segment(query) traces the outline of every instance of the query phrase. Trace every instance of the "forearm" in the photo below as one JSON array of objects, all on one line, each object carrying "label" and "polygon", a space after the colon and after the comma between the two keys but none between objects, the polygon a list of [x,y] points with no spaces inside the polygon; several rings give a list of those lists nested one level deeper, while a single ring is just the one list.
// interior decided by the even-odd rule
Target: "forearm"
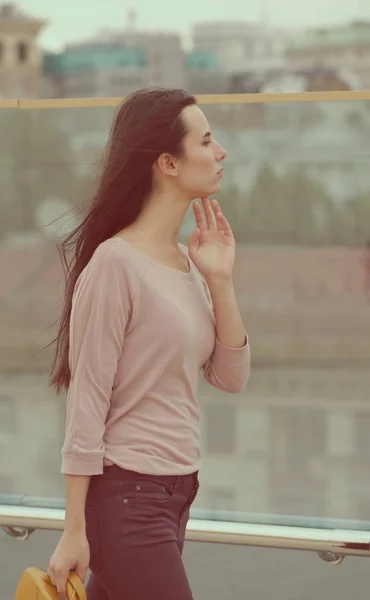
[{"label": "forearm", "polygon": [[207,283],[211,295],[216,323],[216,332],[218,341],[224,346],[232,348],[242,348],[246,343],[245,328],[239,310],[232,280],[213,280],[209,279]]},{"label": "forearm", "polygon": [[66,475],[66,504],[65,527],[65,531],[75,533],[78,531],[85,531],[85,509],[86,499],[90,481],[90,476],[86,476]]}]

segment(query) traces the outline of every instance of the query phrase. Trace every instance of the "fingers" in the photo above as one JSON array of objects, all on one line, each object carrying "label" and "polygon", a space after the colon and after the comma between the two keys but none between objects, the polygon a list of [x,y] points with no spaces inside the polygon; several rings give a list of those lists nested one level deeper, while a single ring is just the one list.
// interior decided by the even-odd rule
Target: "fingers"
[{"label": "fingers", "polygon": [[76,571],[77,574],[80,580],[81,580],[83,584],[85,581],[88,569],[87,567],[79,566],[77,566]]},{"label": "fingers", "polygon": [[218,219],[221,214],[222,217],[222,212],[219,204],[217,200],[213,199],[211,201],[211,206],[216,219],[216,223],[218,227],[219,225],[219,221]]},{"label": "fingers", "polygon": [[200,206],[198,202],[194,202],[193,205],[193,209],[195,217],[197,227],[201,233],[205,232],[208,228],[205,217]]},{"label": "fingers", "polygon": [[221,210],[220,206],[217,200],[213,199],[212,202],[212,207],[216,216],[217,226],[218,230],[225,234],[225,235],[229,237],[233,237],[233,233],[231,227],[226,218],[223,214]]},{"label": "fingers", "polygon": [[206,198],[202,198],[202,202],[205,215],[205,216],[207,220],[208,229],[216,229],[217,227],[217,223],[215,213],[210,201],[210,200],[207,196]]},{"label": "fingers", "polygon": [[232,238],[234,237],[233,234],[231,227],[226,218],[222,213],[218,213],[217,215],[218,223],[218,230],[222,232],[225,236]]},{"label": "fingers", "polygon": [[57,589],[57,591],[61,598],[66,598],[67,594],[66,589],[66,583],[69,575],[69,571],[57,571],[49,568],[48,574],[53,584]]},{"label": "fingers", "polygon": [[[214,199],[210,200],[209,198],[202,198],[202,203],[204,211],[204,215],[200,205],[198,202],[194,202],[193,206],[197,227],[199,230],[199,237],[206,231],[216,229],[228,237],[233,237],[233,233],[230,225],[222,212],[218,201]],[[195,235],[195,231],[193,235]]]},{"label": "fingers", "polygon": [[195,245],[197,245],[199,242],[200,236],[200,232],[199,227],[196,227],[195,231],[192,233],[188,239],[188,245],[189,247]]},{"label": "fingers", "polygon": [[61,598],[65,598],[67,597],[66,584],[69,573],[65,574],[62,574],[57,577],[56,582],[56,586],[58,593],[61,597]]},{"label": "fingers", "polygon": [[[197,225],[199,227],[201,234],[205,231],[213,229],[217,229],[217,221],[215,211],[213,204],[214,200],[210,201],[209,197],[205,197],[201,199],[204,212],[198,202],[194,202],[193,207]],[[219,204],[217,203],[218,210],[220,210]]]}]

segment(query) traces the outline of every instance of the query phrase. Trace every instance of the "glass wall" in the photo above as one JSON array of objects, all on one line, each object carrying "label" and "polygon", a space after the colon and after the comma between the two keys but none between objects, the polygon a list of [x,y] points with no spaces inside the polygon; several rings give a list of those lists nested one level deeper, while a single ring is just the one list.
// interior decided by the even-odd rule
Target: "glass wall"
[{"label": "glass wall", "polygon": [[[252,350],[252,376],[244,395],[225,395],[202,382],[199,393],[202,409],[203,470],[194,515],[270,523],[326,524],[344,519],[340,526],[365,527],[370,519],[370,413],[369,402],[370,376],[370,173],[368,165],[370,118],[370,100],[307,102],[214,103],[202,105],[215,136],[229,150],[219,201],[238,238],[235,283]],[[103,150],[116,107],[112,106],[0,110],[0,452],[0,491],[42,496],[63,496],[63,479],[59,472],[66,397],[57,397],[47,385],[54,347],[46,347],[54,338],[63,296],[63,277],[55,243],[78,222],[81,206],[92,196],[99,173]],[[182,230],[184,240],[194,226],[190,212]]]}]

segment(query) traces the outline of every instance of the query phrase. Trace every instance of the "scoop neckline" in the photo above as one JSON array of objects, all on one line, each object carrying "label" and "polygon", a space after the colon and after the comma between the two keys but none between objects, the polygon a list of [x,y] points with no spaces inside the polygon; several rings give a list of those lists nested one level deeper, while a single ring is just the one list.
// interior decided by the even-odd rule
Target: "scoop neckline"
[{"label": "scoop neckline", "polygon": [[153,259],[148,255],[137,248],[132,244],[125,239],[117,236],[110,238],[113,240],[117,240],[121,242],[127,246],[131,249],[143,259],[157,267],[173,273],[177,273],[180,277],[189,278],[192,276],[192,264],[190,259],[186,253],[182,249],[180,243],[179,245],[182,253],[188,264],[189,270],[187,271],[182,271],[178,269],[168,266]]}]

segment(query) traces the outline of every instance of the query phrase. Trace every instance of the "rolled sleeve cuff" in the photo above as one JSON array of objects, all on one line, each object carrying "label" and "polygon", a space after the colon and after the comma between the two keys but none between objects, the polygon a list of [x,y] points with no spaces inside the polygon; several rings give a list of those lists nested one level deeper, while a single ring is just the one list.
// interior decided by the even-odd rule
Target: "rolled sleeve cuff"
[{"label": "rolled sleeve cuff", "polygon": [[214,356],[224,365],[233,366],[237,366],[242,365],[250,361],[250,349],[248,337],[247,333],[245,331],[245,342],[244,346],[237,348],[229,347],[225,346],[219,342],[217,337],[214,352]]},{"label": "rolled sleeve cuff", "polygon": [[74,453],[69,452],[65,453],[62,453],[62,461],[61,472],[66,475],[73,475],[88,476],[99,475],[103,473],[103,454],[96,454]]}]

